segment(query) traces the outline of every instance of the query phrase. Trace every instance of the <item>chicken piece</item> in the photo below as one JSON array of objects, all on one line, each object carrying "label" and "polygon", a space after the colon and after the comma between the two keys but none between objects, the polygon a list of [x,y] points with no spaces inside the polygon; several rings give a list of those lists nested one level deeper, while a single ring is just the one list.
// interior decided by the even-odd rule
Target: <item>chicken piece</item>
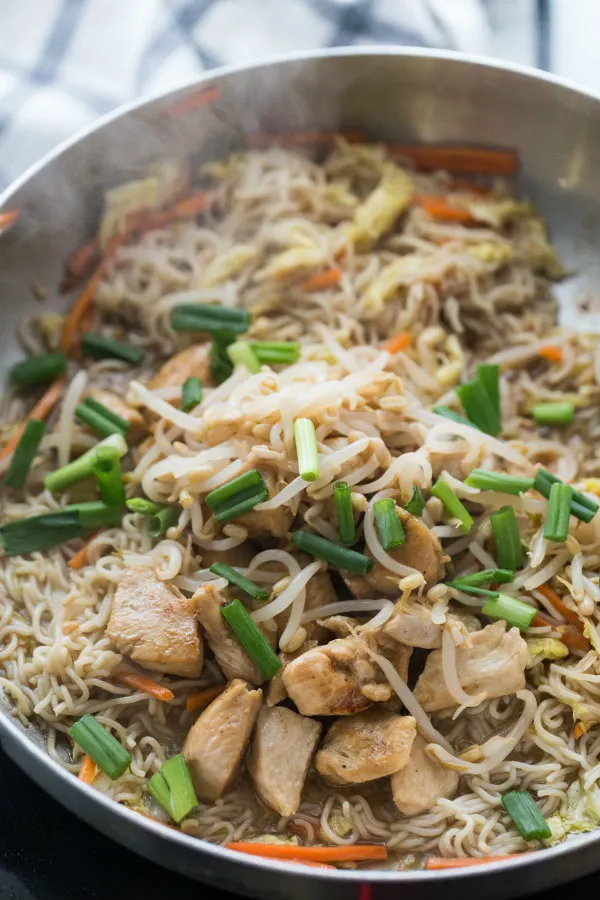
[{"label": "chicken piece", "polygon": [[[258,510],[254,509],[235,519],[235,525],[242,525],[247,528],[249,537],[260,538],[269,535],[280,540],[287,536],[295,516],[294,512],[287,506],[280,506],[271,510]],[[275,494],[270,492],[271,499]]]},{"label": "chicken piece", "polygon": [[382,632],[385,636],[405,645],[427,649],[439,648],[441,644],[441,625],[437,625],[432,621],[430,607],[409,599],[406,603],[400,600],[396,603],[394,612],[389,620],[382,628]]},{"label": "chicken piece", "polygon": [[147,431],[146,423],[141,413],[136,409],[130,406],[116,394],[111,391],[98,388],[92,388],[85,393],[85,398],[90,398],[95,400],[104,406],[111,412],[117,415],[129,423],[129,428],[127,432],[127,437],[128,441],[137,444]]},{"label": "chicken piece", "polygon": [[173,386],[181,386],[188,378],[193,376],[198,377],[203,384],[212,383],[209,354],[210,346],[209,342],[191,346],[179,352],[166,361],[148,383],[148,388],[152,390]]},{"label": "chicken piece", "polygon": [[[319,571],[311,578],[306,586],[305,612],[312,610],[331,603],[337,602],[338,598],[329,575],[327,571]],[[325,628],[317,621],[312,621],[304,625],[308,639],[313,639],[320,643],[326,642],[330,636]],[[275,617],[279,632],[282,633],[288,621],[291,608]],[[305,557],[301,563],[303,567],[314,560]],[[282,578],[284,573],[282,568]]]},{"label": "chicken piece", "polygon": [[197,590],[191,599],[196,605],[198,618],[205,632],[207,641],[219,667],[227,680],[238,678],[259,686],[265,680],[259,668],[246,652],[237,638],[233,633],[220,612],[227,600],[212,584],[207,584]]},{"label": "chicken piece", "polygon": [[350,616],[340,615],[335,615],[323,620],[318,620],[319,624],[323,626],[329,632],[331,632],[339,638],[346,637],[352,634],[352,630],[358,628],[363,623],[358,619]]},{"label": "chicken piece", "polygon": [[426,753],[427,741],[418,733],[414,740],[407,765],[391,775],[391,787],[394,804],[404,816],[413,816],[428,811],[441,798],[451,798],[458,788],[459,778],[457,773],[440,765]]},{"label": "chicken piece", "polygon": [[271,707],[283,702],[288,696],[283,680],[283,672],[288,663],[297,658],[305,652],[319,645],[317,640],[310,640],[304,642],[298,650],[291,652],[279,652],[278,657],[283,666],[269,682],[267,690],[267,705]]},{"label": "chicken piece", "polygon": [[193,599],[185,598],[177,588],[159,580],[151,569],[146,567],[132,567],[123,574],[114,598],[111,613],[106,630],[109,637],[119,651],[146,669],[189,678],[199,677],[203,667],[203,642],[198,632],[196,616],[196,605]]},{"label": "chicken piece", "polygon": [[257,716],[261,707],[262,690],[251,688],[244,680],[234,679],[228,686],[201,714],[188,733],[183,746],[183,754],[188,765],[197,796],[205,801],[215,801],[229,788],[238,773]]},{"label": "chicken piece", "polygon": [[316,769],[329,782],[337,785],[358,784],[391,775],[407,765],[416,732],[416,720],[410,716],[403,716],[381,709],[372,709],[352,717],[338,720],[332,725],[316,758]]},{"label": "chicken piece", "polygon": [[[457,647],[456,652],[456,664],[459,682],[467,693],[474,695],[484,692],[489,699],[511,694],[525,687],[525,668],[528,658],[527,646],[516,627],[506,631],[506,622],[501,620],[470,634],[471,647]],[[414,695],[428,713],[456,708],[456,704],[445,685],[442,670],[442,650],[434,650],[428,655],[424,669],[415,686]]]},{"label": "chicken piece", "polygon": [[319,740],[322,728],[321,724],[283,707],[262,708],[259,714],[254,737],[248,760],[248,767],[258,794],[264,802],[282,816],[289,816],[297,811],[310,765]]}]

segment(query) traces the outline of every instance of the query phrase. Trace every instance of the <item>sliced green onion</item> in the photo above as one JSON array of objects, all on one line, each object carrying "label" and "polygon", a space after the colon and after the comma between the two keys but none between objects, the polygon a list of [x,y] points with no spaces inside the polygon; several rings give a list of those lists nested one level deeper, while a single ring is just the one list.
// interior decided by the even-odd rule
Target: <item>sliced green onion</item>
[{"label": "sliced green onion", "polygon": [[199,405],[202,401],[203,394],[202,385],[198,377],[192,376],[185,380],[182,389],[181,408],[185,413]]},{"label": "sliced green onion", "polygon": [[160,537],[165,534],[168,529],[176,524],[179,517],[179,510],[175,507],[169,506],[165,506],[152,515],[148,524],[148,532],[151,537],[156,538]]},{"label": "sliced green onion", "polygon": [[524,631],[529,627],[536,614],[536,609],[523,601],[505,594],[500,593],[494,598],[488,599],[484,604],[482,610],[483,614],[491,618],[505,620],[509,625],[514,626]]},{"label": "sliced green onion", "polygon": [[504,493],[517,496],[533,487],[535,481],[531,478],[518,476],[514,476],[501,473],[490,472],[482,469],[473,469],[465,481],[466,486],[480,489]]},{"label": "sliced green onion", "polygon": [[440,499],[446,510],[450,516],[458,519],[461,525],[461,529],[465,534],[471,529],[474,523],[470,514],[453,490],[443,478],[439,477],[433,486],[431,490],[432,495]]},{"label": "sliced green onion", "polygon": [[251,510],[260,503],[265,502],[269,497],[268,489],[264,488],[251,488],[240,492],[218,506],[213,512],[216,521],[220,523],[226,522],[238,517]]},{"label": "sliced green onion", "polygon": [[571,512],[571,504],[573,496],[573,489],[570,485],[554,483],[551,488],[544,531],[544,538],[553,542],[564,543],[567,539],[569,532],[569,524]]},{"label": "sliced green onion", "polygon": [[122,517],[121,509],[119,507],[111,506],[102,501],[88,501],[75,504],[71,504],[64,507],[62,511],[65,515],[69,513],[78,515],[81,525],[83,529],[115,526],[120,524]]},{"label": "sliced green onion", "polygon": [[211,373],[212,377],[216,384],[220,384],[227,380],[231,375],[233,371],[233,365],[227,353],[227,347],[235,341],[235,333],[227,329],[222,329],[213,333],[211,346],[209,354],[209,358]]},{"label": "sliced green onion", "polygon": [[468,419],[482,431],[493,436],[498,435],[502,429],[499,415],[483,383],[479,379],[457,386],[456,391]]},{"label": "sliced green onion", "polygon": [[228,346],[226,351],[233,365],[244,365],[250,374],[255,374],[260,372],[261,364],[259,360],[253,351],[250,344],[245,341],[236,341]]},{"label": "sliced green onion", "polygon": [[260,669],[265,679],[270,679],[282,668],[282,664],[272,648],[239,599],[234,599],[232,602],[222,607],[221,612],[232,630],[248,654]]},{"label": "sliced green onion", "polygon": [[457,580],[458,581],[452,581],[446,582],[447,586],[463,592],[477,596],[484,596],[492,598],[497,597],[500,593],[497,591],[491,591],[483,588],[477,585],[472,585],[466,584]]},{"label": "sliced green onion", "polygon": [[353,508],[351,498],[351,490],[349,486],[346,482],[336,482],[333,487],[333,492],[338,528],[338,532],[343,543],[347,545],[351,545],[355,542],[356,536],[356,531]]},{"label": "sliced green onion", "polygon": [[84,750],[106,775],[113,780],[117,779],[129,768],[132,758],[130,754],[111,733],[106,730],[92,715],[86,714],[71,726],[68,732],[69,736]]},{"label": "sliced green onion", "polygon": [[[571,514],[580,519],[586,522],[590,522],[593,518],[600,507],[597,502],[587,496],[579,491],[573,489],[573,497],[571,505]],[[534,488],[543,496],[549,500],[551,485],[557,483],[564,484],[561,480],[544,469],[539,469],[536,473],[534,481]]]},{"label": "sliced green onion", "polygon": [[170,796],[169,812],[177,824],[188,815],[198,804],[197,798],[194,789],[186,761],[183,754],[179,754],[165,761],[161,769],[161,774],[169,788]]},{"label": "sliced green onion", "polygon": [[129,422],[111,410],[103,404],[91,397],[86,397],[83,402],[83,406],[87,407],[100,415],[104,418],[114,423],[123,434],[126,434],[130,426]]},{"label": "sliced green onion", "polygon": [[83,531],[83,526],[77,513],[67,513],[63,512],[44,514],[4,524],[0,528],[0,538],[4,547],[6,556],[23,555],[52,548],[82,535]]},{"label": "sliced green onion", "polygon": [[250,325],[251,318],[249,310],[209,305],[181,305],[174,308],[171,314],[171,326],[175,331],[198,332],[205,332],[212,333],[225,330],[239,334],[246,333]]},{"label": "sliced green onion", "polygon": [[498,364],[481,364],[476,367],[476,377],[483,385],[498,417],[500,417],[500,368]]},{"label": "sliced green onion", "polygon": [[437,405],[432,408],[433,412],[455,422],[477,428],[475,424],[459,413],[444,405]]},{"label": "sliced green onion", "polygon": [[21,489],[25,484],[32,464],[46,429],[46,422],[36,419],[28,419],[24,431],[14,452],[5,478],[5,485],[12,488]]},{"label": "sliced green onion", "polygon": [[464,585],[477,586],[485,584],[496,583],[508,583],[513,581],[515,576],[514,572],[507,569],[496,568],[492,569],[487,569],[474,573],[456,578],[454,583]]},{"label": "sliced green onion", "polygon": [[112,358],[121,360],[134,365],[140,364],[144,358],[144,352],[141,348],[97,334],[89,332],[82,335],[81,346],[83,354],[95,358]]},{"label": "sliced green onion", "polygon": [[44,487],[54,493],[62,490],[92,475],[96,452],[99,447],[115,447],[118,451],[121,458],[129,451],[124,438],[120,433],[108,437],[74,461],[47,475],[44,480]]},{"label": "sliced green onion", "polygon": [[230,566],[224,563],[218,562],[210,565],[210,571],[214,574],[226,579],[230,584],[234,585],[254,599],[258,601],[265,601],[269,599],[270,594],[261,588]]},{"label": "sliced green onion", "polygon": [[531,795],[525,791],[512,791],[502,796],[502,804],[522,837],[527,841],[536,840],[551,837],[551,830],[543,814]]},{"label": "sliced green onion", "polygon": [[368,556],[348,548],[337,545],[321,536],[315,535],[303,530],[299,530],[291,533],[290,537],[293,544],[301,550],[308,554],[346,571],[364,575],[372,568],[373,562]]},{"label": "sliced green onion", "polygon": [[130,511],[144,515],[154,515],[164,508],[164,505],[150,501],[145,498],[134,498],[126,500],[126,506]]},{"label": "sliced green onion", "polygon": [[257,490],[265,487],[264,481],[260,473],[255,469],[251,469],[223,485],[215,489],[206,496],[206,501],[209,507],[214,510],[235,495],[252,488]]},{"label": "sliced green onion", "polygon": [[491,514],[491,526],[496,548],[497,559],[500,567],[514,571],[523,565],[523,551],[516,517],[513,507],[505,506]]},{"label": "sliced green onion", "polygon": [[101,500],[110,507],[121,507],[125,502],[125,491],[122,478],[120,459],[117,449],[111,447],[97,447],[93,467],[93,474],[95,475]]},{"label": "sliced green onion", "polygon": [[319,462],[318,449],[315,428],[313,422],[309,419],[301,418],[294,421],[294,433],[300,476],[307,481],[313,481],[317,479],[319,474]]},{"label": "sliced green onion", "polygon": [[575,411],[575,407],[572,403],[564,402],[549,402],[534,405],[531,410],[532,416],[536,423],[541,425],[556,426],[561,426],[570,424],[573,420]]},{"label": "sliced green onion", "polygon": [[252,350],[258,358],[261,363],[270,364],[282,364],[289,365],[297,362],[300,355],[300,342],[264,342],[256,341],[251,343]]},{"label": "sliced green onion", "polygon": [[392,498],[387,498],[374,502],[373,509],[379,533],[381,543],[385,551],[394,550],[406,542],[406,534],[403,526],[396,509],[396,504]]},{"label": "sliced green onion", "polygon": [[423,493],[417,484],[413,488],[413,492],[410,500],[404,505],[407,512],[414,516],[419,517],[421,516],[425,508],[426,502]]},{"label": "sliced green onion", "polygon": [[169,787],[162,774],[159,772],[153,775],[148,782],[147,789],[156,802],[171,816],[171,795]]},{"label": "sliced green onion", "polygon": [[107,437],[114,434],[124,434],[123,430],[113,421],[105,417],[84,403],[76,405],[75,412],[76,419],[78,419],[99,435],[103,437]]},{"label": "sliced green onion", "polygon": [[28,358],[18,363],[11,368],[9,375],[10,381],[15,385],[20,388],[49,382],[62,375],[66,372],[67,365],[66,358],[63,353],[58,351]]}]

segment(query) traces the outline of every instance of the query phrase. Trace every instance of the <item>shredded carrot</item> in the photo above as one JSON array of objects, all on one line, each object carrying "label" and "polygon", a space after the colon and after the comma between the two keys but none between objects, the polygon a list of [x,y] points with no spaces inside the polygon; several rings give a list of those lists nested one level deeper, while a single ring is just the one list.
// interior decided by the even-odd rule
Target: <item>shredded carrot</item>
[{"label": "shredded carrot", "polygon": [[18,210],[9,210],[3,213],[0,213],[0,231],[6,230],[14,225],[18,219],[20,214]]},{"label": "shredded carrot", "polygon": [[174,208],[174,218],[181,219],[193,218],[199,213],[206,210],[213,196],[211,192],[202,191],[191,195],[191,196],[178,202]]},{"label": "shredded carrot", "polygon": [[387,860],[387,850],[385,846],[380,844],[358,844],[342,846],[299,846],[255,843],[251,842],[231,842],[226,844],[225,848],[248,854],[269,858],[275,858],[298,861],[305,860],[316,862],[337,862],[367,860]]},{"label": "shredded carrot", "polygon": [[99,247],[95,238],[90,240],[73,253],[67,263],[66,269],[67,275],[74,279],[78,280],[90,274],[91,270],[99,255]]},{"label": "shredded carrot", "polygon": [[52,383],[32,409],[23,423],[19,426],[14,434],[0,451],[0,463],[12,455],[18,444],[25,428],[27,421],[31,419],[38,419],[43,420],[47,418],[58,402],[62,395],[65,389],[66,383],[64,379],[59,379]]},{"label": "shredded carrot", "polygon": [[198,108],[212,104],[220,97],[220,88],[215,86],[211,87],[209,86],[184,97],[174,103],[166,109],[167,115],[176,116],[190,112]]},{"label": "shredded carrot", "polygon": [[573,610],[566,606],[558,594],[551,588],[547,585],[542,585],[537,589],[549,602],[553,607],[567,622],[576,626],[581,630],[582,624],[578,614]]},{"label": "shredded carrot", "polygon": [[531,623],[531,626],[536,627],[545,627],[549,625],[555,627],[559,624],[549,616],[545,614],[537,612]]},{"label": "shredded carrot", "polygon": [[89,538],[80,550],[69,560],[68,565],[70,568],[75,570],[83,567],[88,564],[88,550],[91,543],[100,532],[98,530],[93,536]]},{"label": "shredded carrot", "polygon": [[198,709],[206,706],[222,693],[225,688],[225,685],[220,685],[215,687],[211,687],[194,693],[188,694],[185,705],[188,712],[193,712]]},{"label": "shredded carrot", "polygon": [[580,631],[573,630],[562,627],[559,628],[560,634],[560,640],[570,649],[580,651],[586,654],[590,649],[590,643]]},{"label": "shredded carrot", "polygon": [[503,855],[478,858],[451,858],[431,857],[426,860],[425,865],[426,870],[434,871],[448,869],[463,868],[512,859],[514,859],[524,854],[514,854],[510,855]]},{"label": "shredded carrot", "polygon": [[335,267],[316,274],[307,280],[302,285],[302,289],[306,292],[313,292],[325,289],[331,287],[337,286],[341,280],[342,272],[340,268]]},{"label": "shredded carrot", "polygon": [[550,345],[546,345],[538,348],[538,355],[547,360],[552,362],[559,363],[563,362],[563,350],[559,347]]},{"label": "shredded carrot", "polygon": [[247,135],[248,144],[252,147],[259,148],[269,147],[275,145],[289,147],[317,144],[331,144],[341,137],[349,143],[360,143],[366,139],[366,133],[357,129],[356,131],[332,132],[309,131],[305,132],[264,133],[260,132],[252,133]]},{"label": "shredded carrot", "polygon": [[411,160],[418,169],[430,171],[440,169],[448,170],[453,172],[494,175],[515,175],[518,170],[518,156],[512,151],[486,148],[446,145],[390,145],[390,150],[394,153]]},{"label": "shredded carrot", "polygon": [[108,250],[104,257],[96,267],[79,295],[76,299],[64,323],[60,341],[61,351],[68,352],[74,342],[79,325],[93,303],[98,289],[104,277],[109,260],[113,254]]},{"label": "shredded carrot", "polygon": [[393,355],[399,352],[406,350],[410,345],[412,341],[412,335],[407,332],[402,332],[386,340],[382,345],[382,349]]},{"label": "shredded carrot", "polygon": [[87,753],[83,758],[80,769],[77,777],[86,784],[92,784],[98,772],[98,768],[96,764]]},{"label": "shredded carrot", "polygon": [[575,725],[573,733],[576,740],[580,738],[589,731],[590,727],[590,723],[579,722]]},{"label": "shredded carrot", "polygon": [[432,218],[457,222],[467,224],[475,221],[473,215],[465,208],[453,205],[443,197],[435,195],[414,195],[412,200],[413,204],[417,205],[424,209]]},{"label": "shredded carrot", "polygon": [[122,670],[114,673],[115,679],[123,684],[146,693],[154,698],[163,702],[169,702],[173,700],[175,696],[172,691],[162,685],[143,675],[130,671]]}]

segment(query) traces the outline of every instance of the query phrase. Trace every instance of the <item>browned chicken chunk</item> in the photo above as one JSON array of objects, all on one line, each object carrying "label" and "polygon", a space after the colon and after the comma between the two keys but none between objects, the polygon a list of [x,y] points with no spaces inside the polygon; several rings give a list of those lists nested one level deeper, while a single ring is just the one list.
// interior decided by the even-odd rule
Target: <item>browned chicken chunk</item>
[{"label": "browned chicken chunk", "polygon": [[394,803],[404,816],[413,816],[428,811],[441,798],[451,798],[458,788],[459,777],[457,773],[440,765],[425,752],[427,741],[418,733],[413,743],[408,764],[391,776],[391,787]]},{"label": "browned chicken chunk", "polygon": [[214,655],[217,663],[228,681],[238,677],[255,685],[262,684],[264,678],[259,668],[246,652],[237,638],[233,633],[221,613],[222,606],[227,602],[225,598],[212,584],[207,584],[196,591],[192,599],[196,605],[198,618],[204,630],[208,644]]},{"label": "browned chicken chunk", "polygon": [[148,381],[148,387],[153,390],[160,388],[174,386],[181,386],[190,377],[198,377],[203,384],[212,384],[209,354],[210,350],[210,343],[203,343],[194,345],[183,350],[176,354],[164,363],[157,373]]},{"label": "browned chicken chunk", "polygon": [[183,753],[188,765],[197,796],[203,800],[214,801],[221,797],[237,776],[262,700],[262,690],[253,688],[242,680],[236,679],[203,711],[188,733],[183,746]]},{"label": "browned chicken chunk", "polygon": [[258,716],[254,738],[248,760],[248,767],[258,794],[267,805],[283,816],[293,815],[298,808],[310,764],[318,743],[322,725],[287,708],[273,707],[262,709]]},{"label": "browned chicken chunk", "polygon": [[[514,693],[525,687],[525,668],[528,658],[527,646],[517,628],[511,628],[507,633],[505,621],[498,621],[470,634],[471,647],[457,647],[456,652],[456,666],[460,684],[467,693],[473,695],[485,692],[488,699],[495,698]],[[425,667],[415,686],[414,694],[425,710],[431,712],[455,708],[456,704],[446,687],[442,672],[442,650],[434,650],[428,655]]]},{"label": "browned chicken chunk", "polygon": [[98,388],[91,388],[86,392],[85,396],[93,399],[105,406],[107,409],[126,421],[129,425],[127,436],[127,440],[137,444],[147,431],[147,427],[144,419],[141,413],[136,409],[130,406],[116,394],[111,391]]},{"label": "browned chicken chunk", "polygon": [[410,716],[403,716],[381,709],[371,709],[354,716],[338,720],[329,729],[322,747],[316,755],[316,770],[332,784],[343,785],[366,782],[391,775],[407,764],[416,732],[416,720]]},{"label": "browned chicken chunk", "polygon": [[432,622],[430,607],[410,599],[405,604],[401,599],[396,603],[394,613],[382,629],[383,634],[405,645],[427,649],[439,648],[441,644],[441,625]]},{"label": "browned chicken chunk", "polygon": [[283,680],[283,671],[290,661],[298,657],[308,650],[318,646],[318,642],[315,639],[304,643],[298,650],[291,652],[280,652],[278,656],[283,668],[279,670],[273,678],[268,683],[266,702],[269,707],[274,706],[284,701],[288,695]]},{"label": "browned chicken chunk", "polygon": [[192,678],[200,675],[203,665],[203,644],[197,628],[195,600],[184,597],[178,589],[159,580],[151,569],[144,567],[132,567],[123,574],[115,595],[106,633],[119,650],[146,669]]}]

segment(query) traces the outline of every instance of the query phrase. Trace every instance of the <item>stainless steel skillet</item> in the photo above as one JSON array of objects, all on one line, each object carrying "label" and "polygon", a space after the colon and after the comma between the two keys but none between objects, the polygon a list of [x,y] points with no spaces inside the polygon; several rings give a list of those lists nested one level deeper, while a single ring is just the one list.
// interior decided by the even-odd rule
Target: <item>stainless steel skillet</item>
[{"label": "stainless steel skillet", "polygon": [[[0,368],[3,374],[20,354],[14,335],[19,320],[39,308],[31,285],[44,284],[50,293],[45,308],[63,309],[66,301],[57,291],[66,257],[95,226],[104,187],[135,177],[143,166],[166,156],[189,153],[208,160],[242,145],[245,132],[363,128],[374,139],[490,144],[517,148],[521,160],[520,191],[533,199],[550,224],[551,234],[567,267],[576,273],[558,289],[563,322],[585,330],[600,330],[600,180],[597,160],[600,147],[600,99],[552,77],[522,69],[441,52],[379,48],[355,48],[283,58],[261,64],[219,70],[175,92],[118,111],[45,158],[0,197],[0,209],[21,209],[19,224],[0,238]],[[63,771],[46,754],[34,725],[25,731],[8,714],[8,702],[0,696],[0,741],[4,749],[36,782],[80,817],[134,851],[194,878],[227,889],[264,898],[328,898],[401,896],[426,900],[442,893],[449,900],[480,897],[501,898],[524,894],[580,876],[600,865],[600,833],[583,835],[563,845],[510,862],[451,872],[322,872],[243,857],[168,829],[114,804]],[[219,88],[218,100],[176,115],[178,102],[209,86]]]}]

